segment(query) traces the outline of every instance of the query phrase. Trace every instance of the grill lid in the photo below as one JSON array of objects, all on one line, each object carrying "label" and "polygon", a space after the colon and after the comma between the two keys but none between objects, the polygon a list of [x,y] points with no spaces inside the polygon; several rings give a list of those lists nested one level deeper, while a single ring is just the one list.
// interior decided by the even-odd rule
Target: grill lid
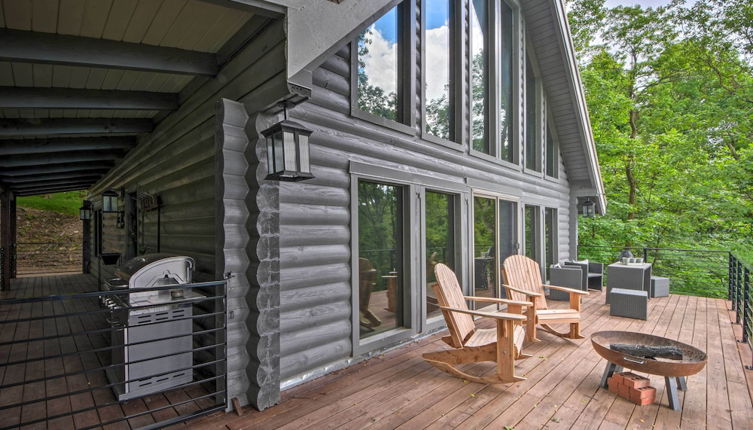
[{"label": "grill lid", "polygon": [[130,288],[146,288],[155,286],[175,284],[190,283],[194,266],[194,260],[186,256],[176,256],[171,254],[161,253],[155,253],[153,254],[146,254],[133,258],[127,262],[116,271],[116,276],[124,281],[128,282]]}]

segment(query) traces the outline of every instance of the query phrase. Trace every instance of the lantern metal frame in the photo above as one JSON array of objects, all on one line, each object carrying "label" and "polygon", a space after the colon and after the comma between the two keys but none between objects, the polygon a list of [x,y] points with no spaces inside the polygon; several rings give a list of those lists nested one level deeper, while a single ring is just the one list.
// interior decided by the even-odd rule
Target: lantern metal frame
[{"label": "lantern metal frame", "polygon": [[297,122],[287,120],[287,104],[283,104],[284,119],[261,132],[266,141],[267,159],[267,165],[268,173],[265,180],[288,181],[294,182],[315,178],[311,172],[309,138],[313,132]]},{"label": "lantern metal frame", "polygon": [[102,213],[119,213],[118,202],[119,194],[113,190],[108,190],[102,193]]},{"label": "lantern metal frame", "polygon": [[83,221],[91,220],[92,216],[92,213],[91,202],[87,200],[82,201],[82,205],[79,209],[79,218],[82,222]]},{"label": "lantern metal frame", "polygon": [[587,218],[593,218],[595,215],[595,210],[596,204],[589,198],[587,198],[585,202],[582,205],[583,216]]}]

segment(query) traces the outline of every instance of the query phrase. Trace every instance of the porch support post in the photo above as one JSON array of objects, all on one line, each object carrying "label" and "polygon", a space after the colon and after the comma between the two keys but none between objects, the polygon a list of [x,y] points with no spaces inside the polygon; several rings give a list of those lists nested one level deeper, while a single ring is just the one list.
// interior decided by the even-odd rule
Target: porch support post
[{"label": "porch support post", "polygon": [[10,250],[12,245],[10,219],[11,219],[11,210],[10,206],[11,194],[9,191],[3,191],[0,195],[0,247],[2,251],[0,254],[0,290],[8,290],[10,287],[10,274],[11,268],[10,260],[11,252]]},{"label": "porch support post", "polygon": [[15,194],[10,197],[9,205],[10,213],[10,220],[9,224],[11,245],[9,259],[10,257],[10,279],[15,279],[17,275],[17,244],[18,240],[17,235],[17,206],[16,197]]}]

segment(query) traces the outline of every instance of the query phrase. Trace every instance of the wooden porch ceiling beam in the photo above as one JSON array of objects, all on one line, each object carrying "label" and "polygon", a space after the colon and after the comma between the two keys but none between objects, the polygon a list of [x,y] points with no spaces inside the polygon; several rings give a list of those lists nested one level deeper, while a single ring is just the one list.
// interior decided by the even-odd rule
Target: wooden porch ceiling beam
[{"label": "wooden porch ceiling beam", "polygon": [[45,174],[75,172],[79,172],[93,170],[109,170],[115,165],[115,160],[104,160],[93,164],[90,162],[61,162],[61,164],[40,166],[22,166],[11,168],[7,168],[0,170],[0,174],[3,178]]},{"label": "wooden porch ceiling beam", "polygon": [[27,87],[0,87],[0,108],[37,108],[60,109],[87,109],[142,110],[174,110],[178,108],[178,96],[174,93],[169,93],[138,91],[106,90]]},{"label": "wooden porch ceiling beam", "polygon": [[138,134],[151,132],[154,128],[154,124],[151,119],[139,118],[22,118],[18,119],[0,119],[0,138],[7,137],[18,137],[77,134]]},{"label": "wooden porch ceiling beam", "polygon": [[31,154],[44,154],[64,152],[89,151],[102,151],[111,150],[120,151],[130,149],[136,145],[137,141],[135,137],[117,136],[119,137],[93,137],[32,139],[0,140],[0,156],[11,156]]},{"label": "wooden porch ceiling beam", "polygon": [[84,178],[80,179],[57,180],[41,181],[35,183],[19,184],[14,185],[9,183],[9,189],[20,192],[31,189],[37,189],[45,187],[54,187],[87,184],[92,184],[96,182],[96,178]]},{"label": "wooden porch ceiling beam", "polygon": [[47,194],[70,191],[84,190],[89,188],[92,184],[82,184],[78,185],[72,184],[67,186],[53,187],[42,187],[38,189],[31,189],[20,191],[13,192],[17,196],[27,196],[34,195]]},{"label": "wooden porch ceiling beam", "polygon": [[14,177],[13,176],[7,177],[0,177],[0,182],[7,184],[10,186],[21,186],[21,184],[32,183],[41,181],[54,180],[79,179],[99,178],[105,174],[108,169],[93,169],[95,170],[77,172],[50,174],[31,175]]},{"label": "wooden porch ceiling beam", "polygon": [[53,166],[57,164],[78,163],[90,163],[90,165],[97,165],[91,163],[98,163],[104,161],[114,161],[120,158],[122,154],[111,151],[107,152],[96,152],[91,151],[82,153],[70,152],[50,154],[42,154],[26,155],[10,157],[3,157],[0,161],[0,168],[25,167],[42,167]]},{"label": "wooden porch ceiling beam", "polygon": [[5,29],[0,32],[0,60],[48,64],[58,64],[78,66],[111,68],[179,74],[213,76],[217,74],[219,68],[215,54],[165,47],[76,36]]}]

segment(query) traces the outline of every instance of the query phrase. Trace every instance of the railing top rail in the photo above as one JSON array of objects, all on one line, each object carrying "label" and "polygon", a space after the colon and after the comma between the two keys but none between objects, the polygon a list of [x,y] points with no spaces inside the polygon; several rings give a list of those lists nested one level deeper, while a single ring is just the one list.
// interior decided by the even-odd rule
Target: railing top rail
[{"label": "railing top rail", "polygon": [[620,246],[598,245],[579,245],[579,247],[584,248],[620,249],[644,249],[650,251],[669,251],[684,252],[713,253],[728,254],[732,252],[729,250],[697,249],[673,248],[660,248],[654,247],[632,246]]},{"label": "railing top rail", "polygon": [[200,288],[218,286],[226,284],[225,280],[219,281],[212,281],[184,284],[178,284],[160,287],[140,288],[125,288],[117,290],[105,291],[94,291],[62,295],[54,295],[26,298],[4,299],[0,300],[0,305],[17,304],[51,301],[57,301],[87,298],[97,298],[102,297],[127,295],[133,293],[156,291],[166,291],[178,289],[185,289]]}]

